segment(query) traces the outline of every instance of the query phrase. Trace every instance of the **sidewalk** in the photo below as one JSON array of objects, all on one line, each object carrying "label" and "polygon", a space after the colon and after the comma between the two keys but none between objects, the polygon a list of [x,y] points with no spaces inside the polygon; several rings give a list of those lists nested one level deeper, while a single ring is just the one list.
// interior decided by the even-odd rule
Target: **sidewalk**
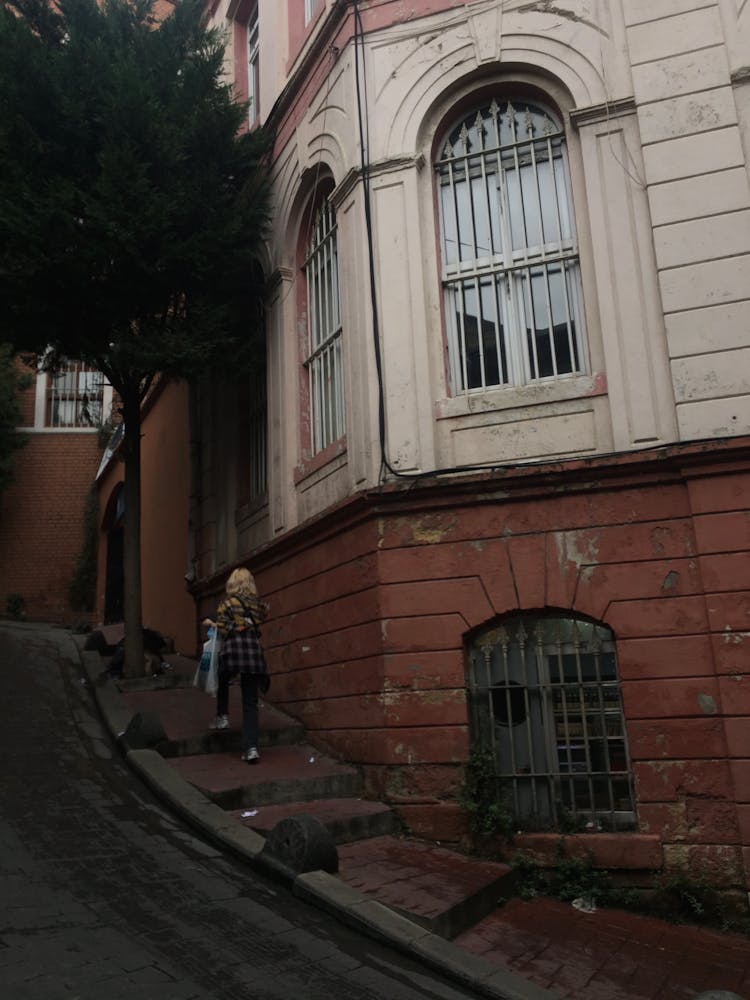
[{"label": "sidewalk", "polygon": [[[728,991],[750,1000],[750,941],[739,936],[671,924],[618,911],[583,913],[553,899],[512,900],[497,908],[497,898],[508,895],[507,867],[469,858],[444,848],[395,835],[388,808],[359,798],[356,771],[305,746],[303,729],[267,704],[261,705],[261,763],[253,768],[239,761],[238,732],[208,734],[207,726],[213,714],[213,700],[188,685],[196,661],[167,655],[172,669],[162,677],[118,684],[104,673],[105,663],[98,653],[82,652],[81,661],[109,730],[119,741],[131,765],[177,812],[213,840],[255,866],[285,879],[294,893],[334,913],[343,920],[421,960],[482,996],[507,1000],[658,1000],[687,1000],[706,991]],[[338,841],[338,872],[315,870],[301,875],[288,858],[268,853],[278,831],[283,831],[285,849],[296,857],[331,847],[318,841],[317,826],[305,827],[303,814],[311,814],[324,823]],[[240,719],[236,688],[231,689],[230,718]]]}]

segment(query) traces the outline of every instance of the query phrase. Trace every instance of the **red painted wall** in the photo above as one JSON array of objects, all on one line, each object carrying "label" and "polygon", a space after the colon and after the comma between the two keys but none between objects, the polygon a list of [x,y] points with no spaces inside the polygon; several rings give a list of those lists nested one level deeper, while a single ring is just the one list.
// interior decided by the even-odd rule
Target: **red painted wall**
[{"label": "red painted wall", "polygon": [[439,839],[455,839],[461,828],[454,798],[469,745],[464,680],[466,634],[505,613],[548,608],[570,609],[606,623],[615,634],[641,832],[660,836],[667,866],[696,868],[719,884],[744,884],[750,863],[750,567],[748,556],[750,475],[736,443],[705,448],[697,446],[539,468],[523,467],[497,478],[439,487],[391,488],[362,497],[258,556],[255,562],[260,588],[272,605],[272,619],[264,633],[274,676],[274,701],[302,720],[316,742],[365,768],[370,788],[398,805],[411,828]]}]

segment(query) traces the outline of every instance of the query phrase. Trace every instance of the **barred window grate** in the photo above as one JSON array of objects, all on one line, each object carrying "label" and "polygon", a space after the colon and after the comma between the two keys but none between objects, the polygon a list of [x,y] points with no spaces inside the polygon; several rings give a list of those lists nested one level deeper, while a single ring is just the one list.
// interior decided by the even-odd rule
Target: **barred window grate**
[{"label": "barred window grate", "polygon": [[502,108],[494,99],[489,105],[463,118],[448,135],[436,164],[439,192],[443,272],[452,392],[459,394],[497,386],[526,384],[585,371],[582,295],[564,132],[553,114],[526,101],[506,102]]},{"label": "barred window grate", "polygon": [[519,823],[533,829],[559,828],[569,824],[598,829],[631,829],[635,816],[630,766],[613,637],[608,628],[576,618],[519,616],[481,635],[470,650],[469,687],[473,739],[492,749],[496,761],[498,784]]},{"label": "barred window grate", "polygon": [[103,420],[103,401],[104,379],[101,373],[80,362],[74,361],[64,361],[56,371],[49,376],[47,395],[46,426],[54,428],[74,428],[97,427],[101,425]]},{"label": "barred window grate", "polygon": [[336,217],[333,206],[326,200],[317,214],[305,268],[307,283],[309,354],[306,363],[309,378],[310,392],[312,453],[316,454],[343,435],[345,426],[341,315],[340,308]]},{"label": "barred window grate", "polygon": [[267,384],[264,358],[262,366],[250,375],[250,405],[248,434],[249,452],[249,501],[256,501],[266,496],[267,487]]}]

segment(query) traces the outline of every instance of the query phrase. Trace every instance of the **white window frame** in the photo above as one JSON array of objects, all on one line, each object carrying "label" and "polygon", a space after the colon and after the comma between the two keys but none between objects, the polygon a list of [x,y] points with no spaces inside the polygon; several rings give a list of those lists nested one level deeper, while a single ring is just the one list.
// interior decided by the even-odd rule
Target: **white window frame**
[{"label": "white window frame", "polygon": [[80,361],[63,359],[55,372],[40,372],[37,377],[34,426],[36,430],[75,431],[98,431],[104,422],[112,404],[112,391],[101,372]]},{"label": "white window frame", "polygon": [[564,130],[554,113],[535,102],[503,99],[502,106],[495,99],[461,118],[442,141],[435,165],[439,199],[442,269],[446,316],[451,393],[456,396],[501,387],[516,387],[580,375],[588,370],[578,249]]},{"label": "white window frame", "polygon": [[258,120],[260,110],[259,105],[259,18],[257,2],[247,23],[248,84],[248,114],[250,126]]},{"label": "white window frame", "polygon": [[330,201],[324,200],[316,215],[304,268],[307,290],[308,353],[304,363],[308,374],[309,386],[311,455],[316,455],[345,434],[345,411],[341,313],[340,304],[336,213]]},{"label": "white window frame", "polygon": [[305,0],[304,13],[304,23],[305,27],[308,26],[320,8],[323,0]]}]

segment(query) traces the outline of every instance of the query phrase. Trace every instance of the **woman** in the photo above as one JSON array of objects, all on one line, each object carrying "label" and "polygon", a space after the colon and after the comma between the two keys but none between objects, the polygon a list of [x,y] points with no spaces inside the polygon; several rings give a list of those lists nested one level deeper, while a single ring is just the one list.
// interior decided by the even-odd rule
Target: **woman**
[{"label": "woman", "polygon": [[242,741],[242,760],[253,764],[258,762],[258,699],[259,681],[267,691],[267,669],[260,640],[259,625],[267,618],[268,606],[259,599],[255,582],[250,571],[245,568],[238,568],[231,573],[226,584],[226,598],[218,605],[215,623],[207,618],[206,623],[216,625],[222,642],[219,660],[216,717],[208,728],[215,730],[229,729],[228,706],[230,680],[239,674],[240,678],[243,718]]}]

